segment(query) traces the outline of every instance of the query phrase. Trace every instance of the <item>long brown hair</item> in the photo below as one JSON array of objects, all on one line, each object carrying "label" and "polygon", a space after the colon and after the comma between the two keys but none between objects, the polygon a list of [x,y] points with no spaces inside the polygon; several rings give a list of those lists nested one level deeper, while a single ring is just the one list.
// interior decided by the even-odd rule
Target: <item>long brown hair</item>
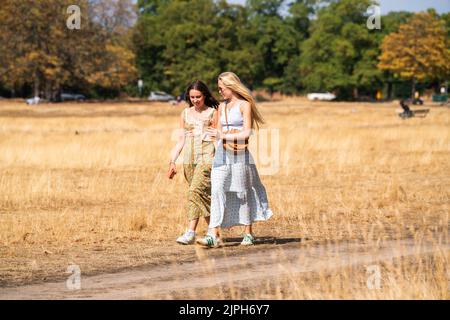
[{"label": "long brown hair", "polygon": [[205,99],[205,105],[212,108],[216,109],[219,105],[219,103],[216,98],[214,98],[206,84],[199,80],[195,80],[187,87],[185,95],[185,101],[190,105],[188,106],[193,106],[193,105],[190,99],[189,94],[190,90],[197,90],[201,92],[204,95]]}]

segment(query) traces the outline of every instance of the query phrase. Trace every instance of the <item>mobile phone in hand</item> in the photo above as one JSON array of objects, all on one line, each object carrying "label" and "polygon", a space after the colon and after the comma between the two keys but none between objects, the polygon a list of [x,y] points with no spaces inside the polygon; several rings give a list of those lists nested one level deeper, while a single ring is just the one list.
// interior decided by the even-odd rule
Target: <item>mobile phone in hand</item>
[{"label": "mobile phone in hand", "polygon": [[176,173],[175,170],[171,169],[168,175],[170,180],[171,179],[175,176]]}]

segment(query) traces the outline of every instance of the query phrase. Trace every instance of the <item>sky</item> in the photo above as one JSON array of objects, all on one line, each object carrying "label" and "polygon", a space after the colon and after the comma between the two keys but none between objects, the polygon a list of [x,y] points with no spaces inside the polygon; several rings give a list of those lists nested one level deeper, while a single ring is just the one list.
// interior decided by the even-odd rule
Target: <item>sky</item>
[{"label": "sky", "polygon": [[445,13],[450,11],[450,0],[380,0],[380,6],[382,15],[388,13],[391,11],[412,11],[416,12],[423,11],[427,10],[429,8],[434,8],[439,13]]},{"label": "sky", "polygon": [[[429,8],[434,8],[439,14],[443,13],[450,12],[450,0],[379,0],[380,4],[381,14],[386,14],[392,11],[411,11],[415,12],[424,11]],[[245,0],[228,0],[229,3],[245,4]]]}]

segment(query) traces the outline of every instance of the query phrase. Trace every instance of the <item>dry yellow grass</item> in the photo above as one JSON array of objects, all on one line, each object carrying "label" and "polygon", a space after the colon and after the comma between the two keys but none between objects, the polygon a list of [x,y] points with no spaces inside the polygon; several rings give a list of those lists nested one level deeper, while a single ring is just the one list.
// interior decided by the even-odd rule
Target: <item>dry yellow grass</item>
[{"label": "dry yellow grass", "polygon": [[[165,177],[170,149],[173,145],[172,134],[182,107],[171,107],[165,104],[123,103],[42,105],[31,107],[19,101],[1,101],[0,106],[0,287],[63,278],[68,264],[79,264],[84,275],[106,272],[137,266],[196,260],[195,249],[178,245],[173,241],[186,227],[186,219],[184,209],[186,185],[181,170],[173,182]],[[279,150],[280,168],[275,175],[262,176],[274,216],[269,222],[255,226],[257,235],[274,237],[294,245],[301,237],[303,243],[357,239],[364,241],[410,237],[420,238],[439,233],[448,244],[450,190],[450,113],[448,108],[434,107],[426,118],[402,120],[396,115],[396,104],[334,103],[313,103],[300,99],[289,99],[260,105],[270,128],[278,129],[280,138]],[[250,292],[239,290],[217,296],[229,298],[248,296],[259,298],[448,298],[447,267],[448,251],[439,257],[416,259],[417,264],[404,262],[383,266],[390,270],[395,286],[388,290],[366,293],[363,289],[347,286],[344,274],[350,274],[355,271],[319,274],[266,284],[266,289],[257,288]],[[271,243],[249,248],[230,247],[229,253],[271,248]],[[229,237],[239,236],[241,230],[236,228],[224,233]],[[442,272],[434,272],[433,265],[441,265]],[[302,289],[286,290],[293,284]],[[213,256],[221,253],[208,251],[206,255]],[[207,228],[202,222],[199,232]],[[420,272],[415,269],[417,265],[422,266]],[[402,288],[412,288],[402,293]]]},{"label": "dry yellow grass", "polygon": [[436,254],[418,258],[403,258],[377,264],[381,274],[378,287],[368,287],[368,279],[367,266],[361,265],[311,273],[292,273],[254,284],[234,282],[229,282],[223,285],[194,290],[187,289],[164,295],[147,295],[147,299],[214,299],[263,300],[267,299],[300,300],[312,299],[317,300],[346,300],[351,299],[366,300],[371,299],[394,300],[450,299],[447,269],[448,255]]}]

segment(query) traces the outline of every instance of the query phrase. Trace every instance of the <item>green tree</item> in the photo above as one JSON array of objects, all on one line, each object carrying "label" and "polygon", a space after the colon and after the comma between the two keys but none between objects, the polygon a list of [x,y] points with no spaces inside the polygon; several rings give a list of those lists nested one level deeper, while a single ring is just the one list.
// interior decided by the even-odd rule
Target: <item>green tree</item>
[{"label": "green tree", "polygon": [[319,9],[316,20],[312,24],[310,38],[305,41],[301,47],[302,51],[300,58],[300,70],[302,83],[307,90],[322,90],[335,91],[342,97],[357,97],[359,88],[370,85],[380,80],[380,73],[372,61],[376,55],[376,38],[366,26],[367,17],[366,12],[368,7],[376,2],[369,0],[342,0],[340,1],[329,1],[330,4]]},{"label": "green tree", "polygon": [[162,89],[177,94],[184,90],[188,83],[195,79],[201,79],[209,83],[215,80],[220,70],[214,52],[219,50],[214,23],[218,9],[211,0],[201,0],[187,1],[175,0],[173,1],[161,2],[150,4],[146,2],[146,8],[151,8],[150,12],[144,11],[140,14],[133,38],[138,58],[139,69],[146,84],[154,89]]},{"label": "green tree", "polygon": [[294,92],[297,82],[290,77],[285,77],[285,74],[292,71],[292,65],[296,60],[299,53],[299,43],[304,37],[300,30],[296,28],[299,16],[293,15],[283,17],[280,12],[284,1],[268,0],[252,0],[247,2],[249,13],[249,28],[253,33],[253,37],[255,40],[251,42],[255,51],[260,55],[262,64],[259,68],[260,72],[254,76],[254,80],[257,85],[269,88],[270,91],[278,90],[286,92]]},{"label": "green tree", "polygon": [[288,55],[288,60],[283,70],[282,83],[276,87],[280,88],[285,93],[291,94],[300,92],[302,89],[302,84],[300,80],[300,57],[302,50],[302,45],[304,41],[310,37],[310,32],[312,20],[318,8],[319,0],[297,0],[288,3],[288,15],[284,18],[284,22],[290,27],[289,32],[291,33],[291,37],[295,40],[295,50],[291,50]]},{"label": "green tree", "polygon": [[133,29],[132,38],[134,49],[137,58],[137,67],[140,74],[140,78],[144,80],[144,89],[147,90],[150,88],[167,89],[159,86],[163,83],[164,75],[163,54],[165,46],[164,31],[161,19],[158,17],[160,5],[165,2],[159,1],[140,0],[138,3],[138,11],[139,13],[137,22]]},{"label": "green tree", "polygon": [[248,21],[250,12],[247,7],[230,4],[225,1],[218,2],[218,12],[214,26],[216,34],[217,45],[219,49],[212,53],[218,61],[219,68],[220,72],[227,71],[231,71],[236,72],[245,83],[251,87],[255,86],[257,75],[262,72],[263,58],[262,53],[255,49],[255,43],[258,37],[255,32],[251,29]]}]

